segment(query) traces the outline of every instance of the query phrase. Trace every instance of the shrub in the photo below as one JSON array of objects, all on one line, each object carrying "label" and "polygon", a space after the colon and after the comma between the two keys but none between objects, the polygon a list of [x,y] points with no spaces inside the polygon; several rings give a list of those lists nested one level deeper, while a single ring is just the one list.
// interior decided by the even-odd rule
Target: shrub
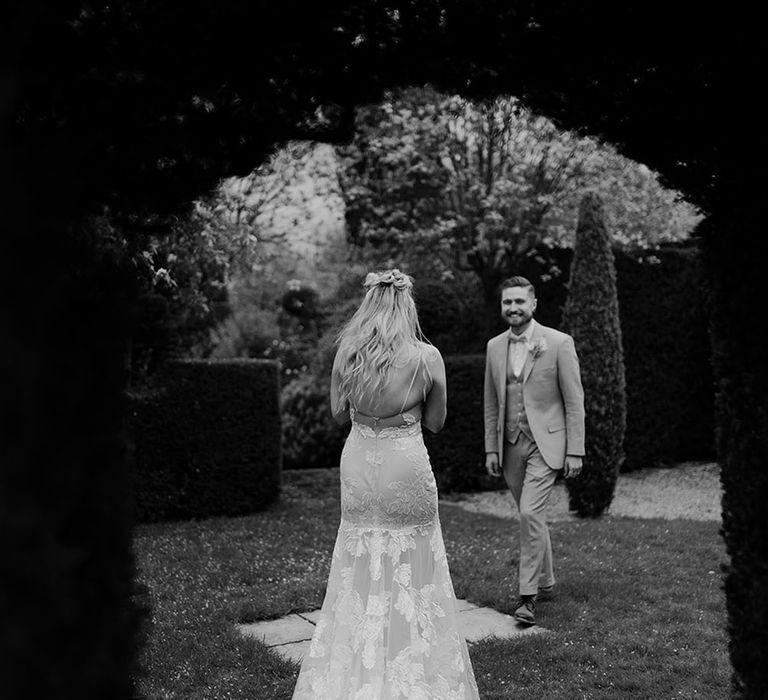
[{"label": "shrub", "polygon": [[694,459],[712,458],[714,451],[713,383],[704,297],[706,285],[698,251],[694,248],[656,251],[651,258],[641,259],[626,255],[617,255],[616,262],[626,372],[627,422],[624,471]]},{"label": "shrub", "polygon": [[277,362],[262,360],[207,361],[186,360],[169,362],[162,370],[159,389],[148,394],[132,397],[131,431],[135,446],[134,499],[138,519],[144,522],[160,520],[246,514],[264,507],[278,497],[281,483],[281,464],[279,394],[279,366]]},{"label": "shrub", "polygon": [[330,408],[329,391],[330,381],[329,376],[319,378],[312,374],[305,374],[287,385],[282,391],[283,442],[284,468],[290,469],[326,468],[338,466],[343,443],[349,428],[345,426],[339,426],[332,417]]},{"label": "shrub", "polygon": [[744,180],[734,179],[731,218],[721,218],[706,229],[705,248],[711,283],[713,365],[718,382],[716,397],[718,458],[721,465],[722,501],[722,533],[730,560],[724,568],[730,657],[733,668],[733,697],[748,700],[764,699],[768,686],[768,519],[765,514],[768,500],[768,470],[765,463],[768,450],[768,373],[766,336],[757,329],[755,314],[760,314],[760,299],[764,294],[765,274],[763,261],[746,242],[763,216],[761,197],[746,195],[741,187]]},{"label": "shrub", "polygon": [[420,323],[425,336],[445,355],[461,353],[466,354],[484,351],[488,326],[483,312],[477,308],[482,306],[482,291],[475,275],[459,274],[452,279],[446,280],[430,277],[415,276],[415,298],[419,314]]},{"label": "shrub", "polygon": [[[134,567],[131,545],[131,521],[127,498],[128,468],[123,424],[124,357],[129,310],[122,294],[132,280],[107,253],[101,260],[91,241],[79,241],[82,232],[55,228],[35,229],[33,224],[11,239],[14,227],[8,229],[10,248],[1,243],[0,264],[8,291],[3,298],[17,300],[4,315],[2,375],[2,445],[0,457],[0,696],[9,699],[39,698],[127,700],[136,696],[132,678],[136,670],[140,619],[132,600]],[[34,275],[21,262],[34,260]]]},{"label": "shrub", "polygon": [[567,299],[563,320],[563,328],[573,336],[580,362],[585,397],[586,427],[584,468],[580,477],[567,481],[570,508],[581,516],[598,516],[608,508],[612,499],[623,454],[623,444],[626,422],[625,379],[614,258],[600,200],[596,195],[587,194],[581,202]]},{"label": "shrub", "polygon": [[448,397],[447,418],[443,430],[435,435],[425,431],[425,441],[440,492],[454,492],[497,489],[504,488],[504,482],[487,475],[484,465],[485,459],[483,436],[483,392],[485,355],[445,356]]}]

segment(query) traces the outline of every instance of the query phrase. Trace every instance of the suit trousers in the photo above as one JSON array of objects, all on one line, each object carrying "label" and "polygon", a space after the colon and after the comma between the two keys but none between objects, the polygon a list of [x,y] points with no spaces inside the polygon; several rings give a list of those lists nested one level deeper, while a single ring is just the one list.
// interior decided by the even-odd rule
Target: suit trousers
[{"label": "suit trousers", "polygon": [[557,470],[551,469],[544,460],[534,440],[520,431],[514,442],[505,441],[502,470],[506,482],[519,509],[519,595],[536,594],[539,588],[555,584],[550,537],[546,516],[547,503],[557,475]]}]

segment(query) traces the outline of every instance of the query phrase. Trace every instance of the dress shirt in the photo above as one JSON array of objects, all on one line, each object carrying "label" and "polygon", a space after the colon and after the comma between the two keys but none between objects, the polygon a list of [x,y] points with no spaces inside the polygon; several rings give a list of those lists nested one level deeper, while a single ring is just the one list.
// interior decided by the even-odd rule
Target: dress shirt
[{"label": "dress shirt", "polygon": [[[513,377],[519,377],[523,370],[528,352],[528,349],[534,329],[534,321],[532,320],[524,332],[518,336],[512,332],[511,327],[509,331],[510,339],[508,347],[508,370]],[[514,338],[523,338],[525,342],[514,342]]]}]

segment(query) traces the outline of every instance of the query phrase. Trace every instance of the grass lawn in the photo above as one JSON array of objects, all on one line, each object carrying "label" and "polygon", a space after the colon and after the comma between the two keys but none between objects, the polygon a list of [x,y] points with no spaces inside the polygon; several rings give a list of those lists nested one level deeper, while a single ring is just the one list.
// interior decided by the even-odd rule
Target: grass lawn
[{"label": "grass lawn", "polygon": [[[716,522],[608,519],[552,523],[552,535],[558,585],[557,599],[538,605],[537,621],[551,632],[517,641],[489,639],[469,647],[482,698],[577,699],[634,699],[701,698],[708,700],[729,697],[729,669],[720,565],[727,559]],[[282,502],[253,516],[142,526],[136,534],[136,548],[141,578],[150,588],[154,613],[150,636],[143,654],[144,674],[138,686],[146,698],[184,698],[274,700],[291,697],[299,666],[286,661],[256,641],[240,637],[232,625],[321,607],[339,517],[338,470],[286,473]],[[440,514],[456,595],[510,614],[514,600],[516,534],[513,522],[441,505]]]}]

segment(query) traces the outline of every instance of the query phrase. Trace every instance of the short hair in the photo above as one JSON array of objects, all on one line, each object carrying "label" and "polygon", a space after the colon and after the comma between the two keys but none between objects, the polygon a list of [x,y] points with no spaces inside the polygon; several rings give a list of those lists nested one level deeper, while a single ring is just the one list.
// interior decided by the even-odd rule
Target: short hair
[{"label": "short hair", "polygon": [[528,279],[522,276],[513,276],[504,280],[500,286],[499,291],[500,295],[504,289],[514,287],[520,287],[530,289],[530,293],[535,297],[535,287]]}]

